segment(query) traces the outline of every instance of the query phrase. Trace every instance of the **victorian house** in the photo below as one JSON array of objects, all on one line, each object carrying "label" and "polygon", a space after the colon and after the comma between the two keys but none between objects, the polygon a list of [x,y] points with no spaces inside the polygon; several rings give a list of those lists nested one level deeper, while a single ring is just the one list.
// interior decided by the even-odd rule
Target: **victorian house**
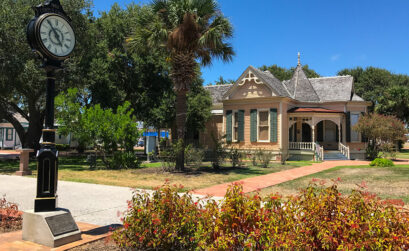
[{"label": "victorian house", "polygon": [[298,57],[298,64],[293,75],[290,80],[281,81],[268,71],[263,71],[251,66],[246,69],[234,84],[226,85],[207,86],[206,88],[211,94],[213,100],[212,117],[205,130],[200,136],[200,143],[212,148],[214,143],[212,138],[225,136],[226,141],[234,147],[248,151],[259,149],[270,150],[278,155],[281,153],[288,154],[290,159],[365,159],[365,140],[359,133],[351,129],[361,115],[367,112],[367,107],[371,104],[355,94],[353,76],[342,76],[311,78],[306,77]]}]

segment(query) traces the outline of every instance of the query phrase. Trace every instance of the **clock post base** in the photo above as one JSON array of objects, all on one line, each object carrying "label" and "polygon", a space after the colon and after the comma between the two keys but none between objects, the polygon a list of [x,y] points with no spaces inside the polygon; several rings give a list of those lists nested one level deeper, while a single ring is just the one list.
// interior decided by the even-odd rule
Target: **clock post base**
[{"label": "clock post base", "polygon": [[81,233],[70,212],[66,209],[59,208],[55,211],[49,212],[35,212],[32,210],[24,211],[23,216],[22,239],[28,241],[40,244],[52,248],[67,244],[76,241],[81,240]]}]

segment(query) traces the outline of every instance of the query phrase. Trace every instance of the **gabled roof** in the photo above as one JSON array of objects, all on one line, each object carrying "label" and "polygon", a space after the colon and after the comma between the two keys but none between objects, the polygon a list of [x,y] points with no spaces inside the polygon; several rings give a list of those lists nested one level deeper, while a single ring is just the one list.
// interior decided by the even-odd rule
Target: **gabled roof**
[{"label": "gabled roof", "polygon": [[251,73],[256,77],[256,81],[255,79],[256,84],[264,84],[274,93],[278,96],[288,96],[288,93],[282,93],[280,88],[278,87],[277,89],[277,85],[282,85],[280,81],[276,78],[269,72],[268,73],[261,71],[258,69],[250,65],[241,75],[229,90],[228,89],[226,93],[224,93],[223,98],[227,98],[237,87],[244,84],[243,80],[245,80],[248,74]]},{"label": "gabled roof", "polygon": [[223,96],[232,85],[233,87],[233,84],[227,84],[223,85],[215,85],[205,86],[204,88],[209,91],[212,99],[212,103],[215,104],[222,103],[223,97]]},{"label": "gabled roof", "polygon": [[263,82],[271,87],[278,95],[279,96],[290,97],[289,93],[288,92],[283,85],[281,81],[276,78],[270,71],[262,71],[252,66],[248,67],[253,70],[253,71],[258,77],[262,79]]},{"label": "gabled roof", "polygon": [[313,103],[318,102],[349,101],[364,101],[362,98],[355,94],[353,87],[353,76],[341,76],[312,78],[308,78],[302,68],[299,56],[298,57],[298,64],[291,79],[283,81],[278,80],[270,71],[262,71],[257,68],[250,66],[245,70],[234,84],[211,86],[204,87],[211,92],[213,103],[220,103],[230,95],[231,95],[238,86],[243,85],[247,80],[252,80],[257,84],[265,84],[271,91],[274,95],[282,97],[288,97],[300,101]]},{"label": "gabled roof", "polygon": [[312,85],[316,91],[321,101],[350,101],[353,91],[353,76],[335,76],[333,77],[327,77],[315,78],[309,79]]},{"label": "gabled roof", "polygon": [[288,90],[292,98],[301,101],[320,101],[320,99],[311,83],[304,72],[300,63],[299,63],[296,68],[294,72],[293,76],[291,80],[285,83]]},{"label": "gabled roof", "polygon": [[354,93],[351,100],[354,101],[364,101],[364,99],[359,96],[355,93]]}]

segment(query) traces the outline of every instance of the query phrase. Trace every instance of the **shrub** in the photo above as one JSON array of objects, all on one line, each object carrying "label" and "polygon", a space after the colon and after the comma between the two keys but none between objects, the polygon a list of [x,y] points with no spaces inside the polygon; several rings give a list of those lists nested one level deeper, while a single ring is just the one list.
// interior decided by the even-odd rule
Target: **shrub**
[{"label": "shrub", "polygon": [[155,191],[153,195],[135,193],[124,218],[124,228],[114,231],[113,238],[120,247],[141,250],[279,250],[383,250],[407,250],[409,246],[409,213],[400,208],[404,202],[392,200],[383,201],[374,195],[359,189],[355,190],[348,196],[343,196],[338,190],[336,182],[326,188],[321,180],[316,180],[321,184],[313,183],[296,196],[284,198],[275,193],[263,199],[257,194],[251,196],[244,194],[243,188],[239,183],[230,186],[223,200],[219,202],[212,200],[194,202],[190,194],[179,195],[176,187],[166,184]]},{"label": "shrub", "polygon": [[110,166],[114,169],[133,169],[138,168],[140,167],[140,163],[136,155],[133,151],[118,151],[113,153],[112,161]]},{"label": "shrub", "polygon": [[179,151],[183,151],[183,141],[179,140],[172,144],[170,146],[160,152],[159,158],[160,158],[162,165],[162,170],[166,172],[171,172],[175,171],[176,165],[176,160]]},{"label": "shrub", "polygon": [[393,161],[388,159],[382,158],[377,158],[372,161],[371,161],[369,165],[372,166],[387,167],[394,166],[394,165]]},{"label": "shrub", "polygon": [[191,195],[187,193],[182,195],[178,195],[178,187],[169,185],[167,182],[165,185],[155,191],[152,197],[147,193],[134,192],[132,200],[128,202],[128,209],[123,220],[123,228],[115,231],[113,234],[114,241],[122,248],[130,248],[138,250],[193,250],[197,245],[197,241],[194,239],[200,211],[198,205],[194,203]]},{"label": "shrub", "polygon": [[229,155],[228,155],[232,164],[233,169],[234,168],[243,166],[243,153],[236,148],[234,148],[232,147],[229,152]]},{"label": "shrub", "polygon": [[200,167],[202,164],[204,157],[205,154],[203,149],[196,148],[189,144],[189,145],[185,147],[185,161],[186,165],[190,165],[192,164],[197,167]]},{"label": "shrub", "polygon": [[214,146],[211,152],[211,157],[212,167],[217,170],[220,169],[220,166],[224,160],[227,154],[225,149],[223,146],[223,141],[222,141],[225,137],[225,136],[220,139],[218,139],[212,132],[211,136]]},{"label": "shrub", "polygon": [[259,149],[254,152],[255,151],[249,151],[247,154],[250,158],[252,162],[252,165],[256,167],[258,164],[258,152],[261,150]]},{"label": "shrub", "polygon": [[258,157],[262,167],[265,168],[267,168],[272,159],[273,159],[274,155],[271,151],[264,151],[260,150],[258,153]]},{"label": "shrub", "polygon": [[21,228],[22,222],[22,217],[20,212],[19,212],[17,204],[9,202],[6,199],[4,195],[0,200],[0,233],[3,232],[7,232],[16,230]]},{"label": "shrub", "polygon": [[56,147],[58,151],[66,151],[70,149],[70,146],[67,144],[56,144]]}]

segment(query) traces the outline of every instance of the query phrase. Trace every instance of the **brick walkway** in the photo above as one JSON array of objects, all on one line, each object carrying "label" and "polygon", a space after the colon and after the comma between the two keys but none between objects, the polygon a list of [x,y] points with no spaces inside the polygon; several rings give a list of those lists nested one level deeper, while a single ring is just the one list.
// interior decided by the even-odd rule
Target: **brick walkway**
[{"label": "brick walkway", "polygon": [[[237,181],[243,184],[243,190],[245,193],[252,192],[257,190],[275,185],[295,179],[312,174],[326,170],[337,166],[356,165],[368,165],[370,161],[362,161],[346,160],[344,161],[327,161],[319,163],[314,163],[310,166],[306,166],[269,174],[244,179]],[[224,196],[228,187],[231,183],[225,183],[206,188],[200,189],[193,191],[194,194],[217,196]],[[403,164],[405,163],[399,162],[397,164]]]}]

